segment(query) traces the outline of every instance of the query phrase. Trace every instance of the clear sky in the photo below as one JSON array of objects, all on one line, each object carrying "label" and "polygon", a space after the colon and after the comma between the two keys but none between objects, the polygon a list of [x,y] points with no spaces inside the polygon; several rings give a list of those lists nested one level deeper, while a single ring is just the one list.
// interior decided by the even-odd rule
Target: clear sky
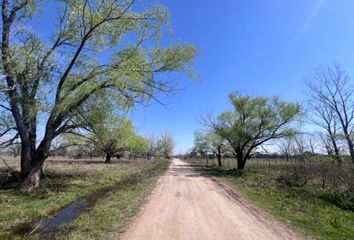
[{"label": "clear sky", "polygon": [[354,1],[348,0],[227,0],[220,1],[191,0],[160,0],[161,4],[169,8],[171,15],[172,27],[174,32],[173,36],[166,36],[170,40],[182,41],[195,44],[200,52],[196,62],[196,70],[201,76],[201,82],[185,83],[184,76],[180,79],[187,88],[171,99],[165,100],[169,105],[165,107],[157,104],[147,107],[138,106],[136,110],[132,115],[135,125],[142,134],[169,132],[174,135],[177,143],[177,152],[182,152],[192,147],[194,131],[199,128],[198,120],[200,113],[207,112],[218,113],[230,107],[227,97],[231,91],[238,91],[246,94],[257,95],[277,95],[289,101],[303,101],[303,76],[312,72],[313,68],[321,64],[331,64],[335,61],[340,63],[350,74],[354,75]]},{"label": "clear sky", "polygon": [[[303,76],[312,72],[313,68],[321,64],[330,64],[337,60],[354,77],[354,0],[224,0],[220,1],[204,0],[159,0],[160,3],[168,8],[171,14],[171,22],[174,33],[172,36],[164,36],[166,43],[177,41],[192,43],[200,50],[195,67],[197,73],[201,75],[201,82],[187,82],[185,76],[180,75],[181,85],[185,90],[178,92],[177,96],[162,100],[169,105],[164,107],[156,103],[148,107],[138,106],[131,116],[137,129],[146,136],[152,133],[159,134],[166,132],[173,134],[177,143],[177,153],[186,151],[193,146],[193,132],[199,128],[198,119],[200,114],[204,112],[212,112],[216,114],[229,108],[228,95],[231,91],[238,91],[242,93],[254,95],[278,95],[289,101],[303,101]],[[46,8],[41,19],[34,25],[43,34],[50,32],[56,11],[51,2],[46,2]],[[149,2],[156,4],[156,0],[140,1],[143,6]]]}]

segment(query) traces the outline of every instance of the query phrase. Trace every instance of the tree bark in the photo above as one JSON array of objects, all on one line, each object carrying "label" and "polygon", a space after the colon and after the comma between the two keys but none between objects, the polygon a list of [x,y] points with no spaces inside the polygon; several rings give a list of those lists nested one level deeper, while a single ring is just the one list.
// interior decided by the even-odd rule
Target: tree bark
[{"label": "tree bark", "polygon": [[43,162],[41,161],[33,165],[31,163],[28,168],[23,171],[21,171],[21,178],[20,185],[19,187],[21,192],[30,192],[32,191],[39,186],[39,182],[42,174],[43,164]]},{"label": "tree bark", "polygon": [[111,154],[107,153],[106,156],[105,164],[106,163],[107,164],[111,163]]},{"label": "tree bark", "polygon": [[349,134],[346,133],[345,136],[347,141],[350,154],[352,162],[352,167],[354,171],[354,147],[353,142]]},{"label": "tree bark", "polygon": [[39,182],[43,171],[43,166],[45,158],[46,160],[45,154],[35,155],[37,154],[28,154],[31,153],[25,150],[22,152],[21,159],[21,168],[20,181],[19,188],[21,192],[30,192],[32,191],[39,186]]},{"label": "tree bark", "polygon": [[221,154],[220,148],[219,150],[218,148],[217,156],[218,162],[218,166],[221,167],[222,167]]},{"label": "tree bark", "polygon": [[241,156],[239,156],[241,157],[237,156],[237,169],[242,170],[245,168],[245,163],[246,163],[245,159]]},{"label": "tree bark", "polygon": [[39,182],[43,171],[43,165],[49,154],[50,147],[52,140],[54,136],[50,133],[47,133],[43,140],[35,151],[32,147],[33,143],[21,142],[21,168],[19,189],[23,192],[28,192],[32,191],[39,186]]},{"label": "tree bark", "polygon": [[246,158],[245,158],[242,150],[237,150],[236,153],[237,165],[237,169],[242,170],[245,168]]},{"label": "tree bark", "polygon": [[337,144],[336,140],[332,133],[330,133],[330,138],[332,143],[333,149],[334,147],[334,152],[335,156],[334,156],[338,164],[341,164],[342,160],[341,162],[340,154]]}]

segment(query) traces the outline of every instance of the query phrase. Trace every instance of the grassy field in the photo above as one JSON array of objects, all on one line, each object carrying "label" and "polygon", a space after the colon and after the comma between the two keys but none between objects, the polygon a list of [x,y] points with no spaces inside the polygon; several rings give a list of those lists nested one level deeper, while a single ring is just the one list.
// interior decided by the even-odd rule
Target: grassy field
[{"label": "grassy field", "polygon": [[219,168],[210,161],[208,166],[205,165],[205,160],[189,160],[190,163],[201,170],[217,177],[231,187],[240,192],[257,205],[298,231],[302,232],[311,237],[318,239],[354,239],[354,210],[347,210],[341,205],[336,202],[341,195],[338,196],[333,193],[333,189],[319,187],[320,185],[318,181],[314,179],[305,186],[290,186],[278,181],[279,177],[285,174],[289,171],[289,164],[284,161],[264,160],[259,161],[253,160],[249,162],[246,170],[242,171],[232,170],[235,166],[234,160],[224,160],[225,167]]},{"label": "grassy field", "polygon": [[[170,163],[166,160],[120,160],[116,160],[111,164],[104,164],[102,159],[88,160],[49,159],[45,166],[47,178],[43,178],[39,189],[31,193],[21,193],[14,190],[15,176],[10,176],[7,165],[0,163],[0,203],[1,207],[0,216],[0,239],[11,239],[18,238],[35,239],[39,237],[36,233],[29,235],[14,235],[8,231],[20,223],[46,216],[54,215],[59,210],[76,200],[83,199],[89,202],[89,207],[75,221],[60,228],[56,235],[56,239],[97,239],[117,237],[129,221],[136,213],[155,183],[158,176],[166,170]],[[6,159],[6,163],[13,169],[18,169],[18,160],[12,159]]]}]

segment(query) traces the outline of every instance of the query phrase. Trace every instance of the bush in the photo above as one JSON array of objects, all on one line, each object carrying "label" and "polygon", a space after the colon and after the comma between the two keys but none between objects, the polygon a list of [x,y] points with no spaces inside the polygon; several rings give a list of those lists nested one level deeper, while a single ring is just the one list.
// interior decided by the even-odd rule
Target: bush
[{"label": "bush", "polygon": [[284,184],[290,187],[299,187],[303,186],[303,183],[301,183],[301,179],[298,176],[294,175],[280,175],[276,180],[280,183]]},{"label": "bush", "polygon": [[354,196],[353,196],[347,192],[338,192],[330,191],[332,192],[328,192],[322,195],[321,198],[331,203],[344,210],[347,210],[354,211]]}]

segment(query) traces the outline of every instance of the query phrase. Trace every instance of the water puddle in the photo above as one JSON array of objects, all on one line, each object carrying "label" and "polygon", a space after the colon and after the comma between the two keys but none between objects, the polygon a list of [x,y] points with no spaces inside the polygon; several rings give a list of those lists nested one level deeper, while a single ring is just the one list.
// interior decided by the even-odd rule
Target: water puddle
[{"label": "water puddle", "polygon": [[[86,210],[90,205],[88,201],[84,200],[76,200],[70,204],[66,207],[57,212],[54,216],[50,216],[28,222],[21,223],[13,227],[10,232],[8,236],[14,235],[23,236],[30,235],[34,233],[40,233],[40,239],[55,239],[55,234],[60,228],[63,225],[71,222],[80,216],[80,214]],[[6,239],[11,239],[10,237]]]},{"label": "water puddle", "polygon": [[127,178],[115,185],[102,188],[89,194],[85,196],[81,199],[74,201],[51,216],[49,216],[27,222],[20,223],[12,227],[8,232],[4,233],[0,233],[0,240],[12,239],[16,236],[20,237],[35,234],[39,234],[39,239],[55,239],[55,235],[60,231],[60,227],[70,223],[76,219],[84,212],[93,207],[99,199],[104,198],[108,194],[116,191],[120,191],[129,186],[135,183],[145,181],[157,173],[152,169],[145,173],[131,176]]}]

